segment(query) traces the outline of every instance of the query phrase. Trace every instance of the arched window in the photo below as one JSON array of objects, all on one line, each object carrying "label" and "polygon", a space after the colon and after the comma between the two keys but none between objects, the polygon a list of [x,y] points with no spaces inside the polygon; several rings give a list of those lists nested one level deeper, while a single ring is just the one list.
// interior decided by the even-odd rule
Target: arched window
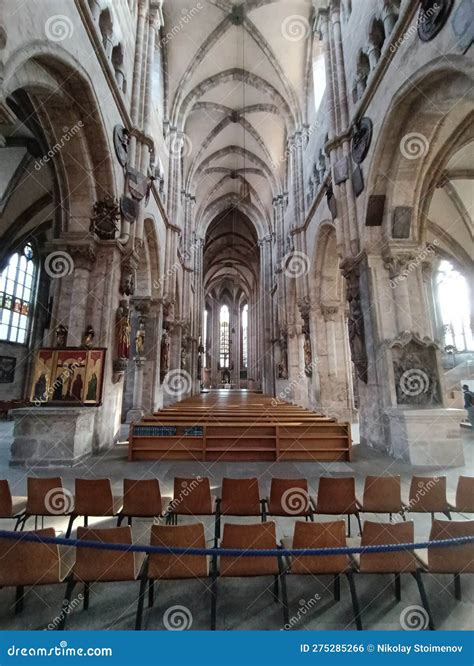
[{"label": "arched window", "polygon": [[470,351],[474,350],[473,338],[470,326],[470,311],[468,283],[462,274],[447,260],[442,260],[439,265],[436,280],[439,305],[443,326],[445,346],[452,346],[458,351]]},{"label": "arched window", "polygon": [[242,325],[242,366],[247,369],[248,365],[248,304],[245,304],[242,310],[242,315],[241,319]]},{"label": "arched window", "polygon": [[31,312],[30,310],[34,287],[35,267],[33,250],[31,244],[26,244],[21,251],[11,255],[9,262],[0,275],[0,340],[26,344],[29,330]]},{"label": "arched window", "polygon": [[326,74],[324,54],[322,48],[322,43],[319,43],[315,48],[313,60],[313,81],[314,95],[315,111],[317,112],[320,106],[326,87]]},{"label": "arched window", "polygon": [[223,305],[220,310],[220,368],[228,368],[229,366],[229,309],[227,305]]}]

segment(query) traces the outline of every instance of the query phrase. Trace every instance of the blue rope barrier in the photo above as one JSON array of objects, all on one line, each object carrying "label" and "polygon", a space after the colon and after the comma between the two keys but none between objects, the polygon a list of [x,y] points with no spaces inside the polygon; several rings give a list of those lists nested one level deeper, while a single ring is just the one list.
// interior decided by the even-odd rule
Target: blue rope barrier
[{"label": "blue rope barrier", "polygon": [[36,542],[102,550],[156,554],[228,556],[234,557],[293,556],[322,556],[348,554],[394,552],[458,546],[474,543],[474,536],[467,536],[434,541],[428,541],[416,543],[389,544],[369,546],[302,549],[252,549],[248,550],[223,548],[195,548],[155,546],[136,544],[121,544],[57,537],[49,537],[27,532],[19,532],[0,530],[0,539],[6,539],[30,542]]}]

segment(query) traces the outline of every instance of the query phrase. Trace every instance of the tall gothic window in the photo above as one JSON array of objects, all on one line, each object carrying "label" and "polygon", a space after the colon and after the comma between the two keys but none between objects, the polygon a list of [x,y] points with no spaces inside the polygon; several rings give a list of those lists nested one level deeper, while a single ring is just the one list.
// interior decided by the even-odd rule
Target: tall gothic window
[{"label": "tall gothic window", "polygon": [[33,250],[31,244],[26,244],[21,251],[14,253],[10,258],[9,262],[0,275],[0,340],[26,344],[30,324],[31,308],[35,274],[35,266]]},{"label": "tall gothic window", "polygon": [[313,60],[313,81],[314,95],[315,111],[317,112],[321,104],[326,87],[326,75],[324,54],[320,45],[319,44],[316,51],[315,47],[315,54]]},{"label": "tall gothic window", "polygon": [[229,309],[227,305],[223,305],[220,310],[220,368],[229,368],[229,346],[230,348],[229,339]]},{"label": "tall gothic window", "polygon": [[241,317],[242,325],[242,366],[247,369],[248,365],[248,303],[242,308],[242,319]]},{"label": "tall gothic window", "polygon": [[465,278],[447,259],[440,262],[436,278],[439,304],[442,320],[444,336],[444,342],[446,346],[452,346],[458,351],[470,351],[474,349],[473,337],[470,326],[469,288]]},{"label": "tall gothic window", "polygon": [[208,319],[208,310],[206,309],[204,310],[203,325],[203,330],[202,345],[204,350],[202,363],[202,367],[206,369],[207,347],[207,341]]}]

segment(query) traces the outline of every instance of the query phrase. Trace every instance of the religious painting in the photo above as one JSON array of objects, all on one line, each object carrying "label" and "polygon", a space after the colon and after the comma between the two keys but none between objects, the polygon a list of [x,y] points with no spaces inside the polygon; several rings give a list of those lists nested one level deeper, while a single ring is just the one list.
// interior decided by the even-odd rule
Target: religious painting
[{"label": "religious painting", "polygon": [[37,403],[41,403],[48,402],[51,396],[51,390],[53,367],[55,356],[55,351],[51,349],[40,349],[37,354],[32,382],[31,401]]},{"label": "religious painting", "polygon": [[68,349],[68,350],[57,351],[55,368],[53,379],[51,402],[58,402],[81,403],[84,389],[86,361],[87,352],[83,350]]},{"label": "religious painting", "polygon": [[103,383],[105,349],[89,349],[71,348],[69,349],[40,349],[37,356],[33,377],[31,396],[31,401],[42,404],[67,405],[79,404],[92,405],[97,405],[101,403]]},{"label": "religious painting", "polygon": [[16,361],[16,357],[0,356],[0,383],[12,383],[14,380]]},{"label": "religious painting", "polygon": [[101,349],[96,350],[91,350],[88,354],[85,377],[85,382],[83,400],[84,404],[100,404],[101,401],[104,365],[105,350]]}]

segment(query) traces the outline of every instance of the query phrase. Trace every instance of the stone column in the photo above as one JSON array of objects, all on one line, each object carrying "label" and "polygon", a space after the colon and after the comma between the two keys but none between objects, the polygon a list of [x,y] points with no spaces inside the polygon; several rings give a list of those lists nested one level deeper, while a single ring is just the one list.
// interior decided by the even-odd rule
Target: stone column
[{"label": "stone column", "polygon": [[386,267],[388,271],[393,289],[394,300],[398,332],[411,331],[413,326],[410,303],[410,298],[408,288],[408,278],[402,274],[408,258],[402,257],[392,257],[386,263]]},{"label": "stone column", "polygon": [[68,328],[68,338],[67,342],[68,346],[80,346],[82,343],[82,338],[86,327],[91,322],[87,322],[90,273],[93,263],[95,260],[95,253],[92,244],[88,243],[86,244],[74,245],[68,246],[68,251],[73,261],[73,265],[71,299],[69,305],[69,314],[67,326]]},{"label": "stone column", "polygon": [[338,367],[337,356],[335,321],[339,311],[337,306],[322,305],[321,309],[324,319],[326,327],[327,351],[327,355],[328,373],[329,377],[336,377],[338,373],[337,371]]},{"label": "stone column", "polygon": [[273,333],[272,329],[273,323],[271,290],[272,286],[272,236],[267,236],[258,241],[260,248],[260,288],[262,308],[261,331],[261,337],[262,361],[261,365],[262,375],[262,388],[263,392],[269,395],[274,395],[275,389],[275,368],[273,348]]}]

